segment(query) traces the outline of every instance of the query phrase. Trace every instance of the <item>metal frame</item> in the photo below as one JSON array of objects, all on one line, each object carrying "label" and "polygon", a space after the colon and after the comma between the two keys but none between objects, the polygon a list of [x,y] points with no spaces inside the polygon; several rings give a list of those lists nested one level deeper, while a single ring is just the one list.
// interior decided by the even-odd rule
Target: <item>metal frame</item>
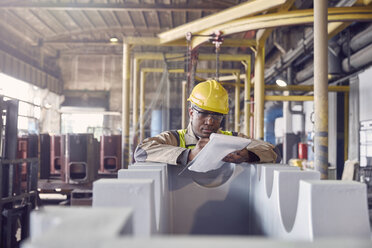
[{"label": "metal frame", "polygon": [[[29,219],[30,211],[36,206],[37,200],[37,186],[39,162],[38,158],[15,159],[16,157],[17,138],[18,102],[13,100],[5,101],[1,98],[2,106],[6,104],[6,119],[7,123],[3,125],[1,116],[0,134],[2,133],[5,125],[5,140],[0,139],[4,147],[4,154],[1,154],[0,161],[0,246],[6,248],[18,247],[20,242],[29,236]],[[26,177],[24,182],[21,176],[22,166],[26,166]],[[15,235],[19,228],[21,229],[21,235],[20,240],[17,240]],[[19,227],[17,225],[19,219],[21,226]]]},{"label": "metal frame", "polygon": [[[140,140],[144,140],[144,121],[145,103],[144,90],[145,92],[146,74],[149,73],[160,73],[165,70],[162,68],[141,68],[140,73],[140,112],[140,118],[139,116],[140,124]],[[240,92],[238,93],[236,92],[240,90],[240,83],[222,83],[225,84],[230,85],[235,87],[235,97],[238,95],[239,97],[235,99],[235,122],[239,119],[240,113]],[[236,69],[220,69],[220,73],[225,74],[230,74],[237,75],[237,78],[240,78],[240,70]],[[186,95],[183,99],[182,108],[182,120],[186,120],[186,113],[187,115],[186,106]],[[213,73],[216,71],[213,69],[197,69],[197,73]],[[170,69],[168,73],[185,73],[184,69]],[[235,123],[235,130],[237,128],[237,123]]]}]

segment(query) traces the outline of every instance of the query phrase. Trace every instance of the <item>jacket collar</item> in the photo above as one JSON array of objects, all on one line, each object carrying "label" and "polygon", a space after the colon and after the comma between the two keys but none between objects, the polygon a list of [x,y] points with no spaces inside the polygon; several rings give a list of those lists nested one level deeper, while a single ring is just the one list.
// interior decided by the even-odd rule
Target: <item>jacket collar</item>
[{"label": "jacket collar", "polygon": [[198,139],[197,137],[194,133],[192,129],[191,123],[190,122],[187,128],[187,131],[185,135],[185,141],[186,147],[190,145],[196,145],[197,141],[198,143]]},{"label": "jacket collar", "polygon": [[[185,135],[185,143],[186,147],[190,145],[196,145],[197,141],[198,143],[198,139],[197,137],[193,131],[192,128],[191,123],[189,123],[187,129],[187,131]],[[217,132],[217,133],[221,133],[220,128]]]}]

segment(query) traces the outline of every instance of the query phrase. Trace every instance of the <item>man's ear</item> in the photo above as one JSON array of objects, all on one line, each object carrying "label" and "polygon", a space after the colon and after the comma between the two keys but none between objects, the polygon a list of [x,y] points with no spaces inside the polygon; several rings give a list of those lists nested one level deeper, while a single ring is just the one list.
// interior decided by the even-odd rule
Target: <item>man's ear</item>
[{"label": "man's ear", "polygon": [[188,108],[189,114],[190,120],[193,114],[193,109],[190,107]]}]

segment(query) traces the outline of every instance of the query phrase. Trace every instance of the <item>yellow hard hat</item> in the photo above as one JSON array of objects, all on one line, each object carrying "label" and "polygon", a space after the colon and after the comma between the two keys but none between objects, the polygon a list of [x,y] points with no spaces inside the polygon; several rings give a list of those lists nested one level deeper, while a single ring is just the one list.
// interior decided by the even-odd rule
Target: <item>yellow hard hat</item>
[{"label": "yellow hard hat", "polygon": [[229,110],[228,103],[228,94],[224,87],[218,82],[214,80],[210,80],[197,84],[193,89],[190,96],[187,100],[191,102],[200,108],[204,110],[225,114],[227,114]]}]

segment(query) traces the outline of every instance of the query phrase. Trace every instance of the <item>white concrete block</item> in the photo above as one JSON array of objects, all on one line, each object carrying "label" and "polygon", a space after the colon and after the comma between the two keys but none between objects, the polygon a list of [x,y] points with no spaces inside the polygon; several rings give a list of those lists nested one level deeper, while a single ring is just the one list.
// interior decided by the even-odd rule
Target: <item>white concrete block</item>
[{"label": "white concrete block", "polygon": [[202,186],[194,181],[194,178],[202,179],[198,176],[186,170],[182,172],[183,167],[177,166],[169,166],[168,169],[170,180],[170,192],[172,199],[172,217],[171,221],[172,225],[171,233],[184,235],[189,234],[207,235],[216,234],[222,234],[229,235],[238,234],[243,235],[248,233],[249,215],[248,217],[249,205],[248,201],[249,193],[249,169],[251,165],[243,164],[233,165],[233,172],[231,176],[224,184],[214,187],[208,187]]},{"label": "white concrete block", "polygon": [[163,185],[164,205],[163,203],[164,216],[164,220],[163,227],[164,233],[169,233],[172,224],[170,220],[172,215],[171,200],[169,189],[169,188],[168,165],[164,163],[150,162],[136,162],[136,163],[129,166],[128,168],[129,170],[136,169],[161,169],[162,171]]},{"label": "white concrete block", "polygon": [[371,236],[367,203],[366,185],[361,183],[351,181],[351,182],[327,180],[308,180],[300,182],[300,191],[299,200],[295,222],[293,228],[287,237],[297,239],[313,240],[321,238],[353,238],[370,240]]},{"label": "white concrete block", "polygon": [[155,203],[154,192],[154,180],[150,179],[101,179],[93,183],[93,207],[132,207],[134,211],[133,217],[134,227],[134,232],[135,236],[149,236],[152,234],[156,233]]},{"label": "white concrete block", "polygon": [[31,213],[30,218],[30,238],[21,247],[36,247],[40,248],[45,247],[77,247],[77,244],[84,244],[85,248],[94,244],[90,241],[92,236],[98,239],[113,238],[123,235],[133,235],[133,221],[132,217],[133,211],[129,208],[110,208],[72,207],[67,207],[47,206]]},{"label": "white concrete block", "polygon": [[264,232],[268,237],[281,238],[292,229],[295,220],[298,204],[300,180],[320,180],[320,173],[316,171],[285,170],[284,170],[274,170],[274,176],[272,192],[267,204],[262,220],[264,228]]},{"label": "white concrete block", "polygon": [[169,184],[168,169],[168,165],[164,163],[150,162],[137,162],[128,167],[128,169],[161,169],[162,171],[163,185],[164,205],[163,203],[164,208],[164,212],[167,213],[165,217],[167,218],[164,228],[165,232],[169,231],[171,225],[170,221],[171,211],[172,209],[170,208],[171,204],[171,200],[169,192]]},{"label": "white concrete block", "polygon": [[259,234],[265,233],[265,225],[266,223],[262,220],[265,218],[269,218],[267,215],[271,208],[268,204],[269,199],[272,193],[274,177],[274,170],[297,171],[301,168],[286,165],[276,164],[255,164],[251,166],[250,181],[250,192],[249,196],[250,206],[250,219],[253,219],[249,224],[250,229],[252,233]]},{"label": "white concrete block", "polygon": [[128,168],[129,170],[136,169],[160,169],[162,170],[163,186],[163,191],[165,195],[167,190],[168,191],[169,191],[168,186],[168,173],[167,164],[162,163],[148,162],[136,162],[136,163],[129,166]]},{"label": "white concrete block", "polygon": [[155,198],[155,207],[156,215],[157,231],[160,233],[164,233],[164,225],[166,221],[164,215],[165,217],[164,206],[164,197],[163,188],[164,190],[163,184],[162,169],[137,169],[131,168],[133,169],[122,169],[118,171],[118,179],[150,179],[154,180]]}]

